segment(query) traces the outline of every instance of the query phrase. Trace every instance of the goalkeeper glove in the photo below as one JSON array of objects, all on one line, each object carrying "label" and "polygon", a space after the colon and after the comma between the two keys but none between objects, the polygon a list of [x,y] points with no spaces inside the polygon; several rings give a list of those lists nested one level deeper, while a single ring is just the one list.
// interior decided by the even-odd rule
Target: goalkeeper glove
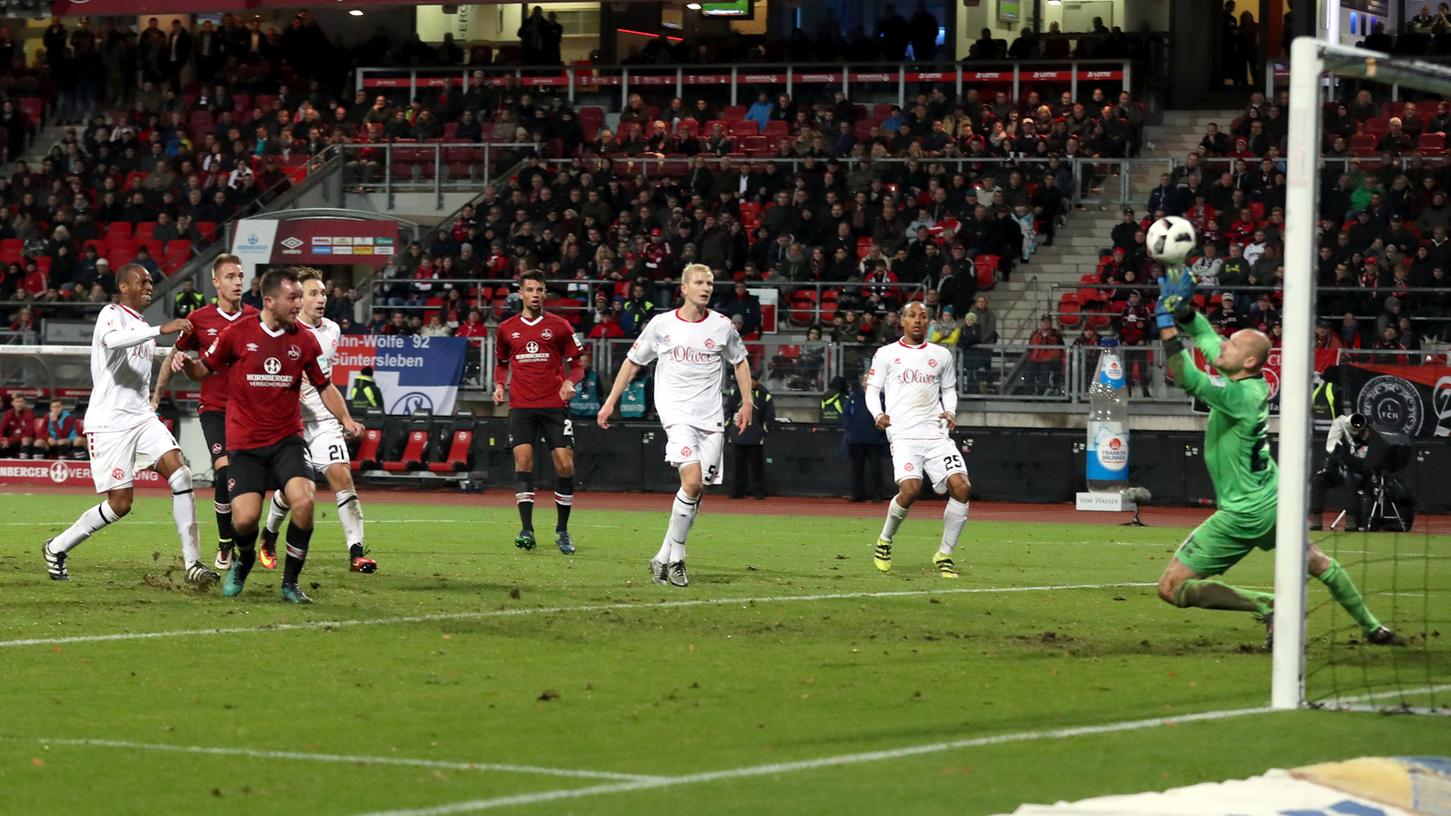
[{"label": "goalkeeper glove", "polygon": [[1192,300],[1195,290],[1195,282],[1192,274],[1184,267],[1175,266],[1169,268],[1165,275],[1158,278],[1160,293],[1155,312],[1156,326],[1161,329],[1174,327],[1176,323],[1185,323],[1191,319],[1193,312]]}]

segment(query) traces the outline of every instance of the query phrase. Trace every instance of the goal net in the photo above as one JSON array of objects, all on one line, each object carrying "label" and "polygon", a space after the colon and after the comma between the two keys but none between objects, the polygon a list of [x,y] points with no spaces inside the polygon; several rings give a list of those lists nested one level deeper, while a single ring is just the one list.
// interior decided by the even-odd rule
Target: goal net
[{"label": "goal net", "polygon": [[[1451,68],[1300,37],[1292,46],[1287,174],[1283,338],[1280,391],[1279,484],[1275,569],[1276,625],[1273,659],[1272,705],[1278,709],[1311,706],[1451,713],[1451,548],[1422,520],[1412,521],[1411,532],[1394,532],[1414,509],[1405,496],[1414,468],[1416,434],[1432,435],[1437,422],[1432,418],[1428,434],[1395,407],[1378,402],[1365,381],[1358,382],[1361,398],[1344,409],[1364,412],[1380,447],[1365,461],[1360,498],[1352,490],[1341,503],[1351,510],[1336,528],[1311,534],[1308,523],[1311,485],[1325,440],[1314,434],[1311,399],[1314,386],[1318,222],[1321,209],[1320,181],[1324,172],[1322,114],[1335,84],[1323,81],[1326,76],[1344,78],[1363,88],[1375,84],[1451,97]],[[1307,593],[1306,570],[1309,541],[1337,560],[1358,585],[1370,610],[1401,639],[1399,646],[1375,646],[1316,581]],[[1379,355],[1365,360],[1363,368],[1392,382],[1399,362],[1405,362],[1404,393],[1417,387],[1412,367],[1425,362],[1425,352],[1412,352],[1397,359]],[[1395,162],[1365,150],[1351,170],[1362,173],[1393,170]],[[1376,532],[1345,531],[1349,519],[1380,528]],[[1445,158],[1432,155],[1425,160],[1444,167]],[[1355,399],[1339,382],[1342,400]]]}]

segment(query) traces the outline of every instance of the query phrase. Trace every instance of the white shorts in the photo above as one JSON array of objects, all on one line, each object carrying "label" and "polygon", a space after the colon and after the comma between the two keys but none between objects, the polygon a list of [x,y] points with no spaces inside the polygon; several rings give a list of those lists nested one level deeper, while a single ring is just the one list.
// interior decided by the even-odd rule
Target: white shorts
[{"label": "white shorts", "polygon": [[890,443],[895,482],[899,483],[905,480],[914,479],[929,481],[935,491],[942,494],[949,477],[954,474],[968,475],[960,449],[951,439],[900,439]]},{"label": "white shorts", "polygon": [[159,459],[172,450],[179,450],[178,443],[159,418],[153,418],[133,428],[120,431],[86,431],[89,454],[89,467],[97,493],[106,493],[114,489],[129,487],[133,484],[135,470],[152,468]]},{"label": "white shorts", "polygon": [[682,424],[665,427],[667,436],[666,449],[666,461],[678,469],[686,464],[697,463],[701,465],[703,485],[720,485],[723,481],[723,453],[724,433],[720,431],[710,431]]},{"label": "white shorts", "polygon": [[322,472],[334,464],[348,464],[350,460],[346,438],[340,423],[335,419],[330,418],[317,422],[304,422],[304,439],[306,443],[306,457],[309,465],[318,472]]}]

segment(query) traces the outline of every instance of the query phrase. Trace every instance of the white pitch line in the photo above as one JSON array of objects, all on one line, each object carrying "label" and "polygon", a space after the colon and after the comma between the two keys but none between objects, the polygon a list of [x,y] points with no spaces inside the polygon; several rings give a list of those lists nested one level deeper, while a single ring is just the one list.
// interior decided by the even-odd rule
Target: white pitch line
[{"label": "white pitch line", "polygon": [[255,634],[288,631],[326,629],[353,626],[402,624],[514,617],[542,614],[583,613],[591,612],[674,609],[697,607],[744,605],[756,603],[785,603],[859,599],[974,594],[985,594],[1151,587],[1157,584],[1140,582],[1008,587],[952,588],[915,590],[724,598],[632,603],[594,604],[430,614],[369,619],[356,619],[270,625],[261,627],[234,627],[66,636],[50,638],[31,638],[0,641],[0,648],[65,645],[70,644],[238,634]]},{"label": "white pitch line", "polygon": [[[954,750],[1026,742],[1125,732],[1188,723],[1221,720],[1275,712],[1269,705],[1103,724],[1012,733],[932,743],[887,750],[853,753],[792,762],[764,764],[671,777],[554,790],[466,801],[425,808],[371,812],[363,816],[444,816],[554,801],[698,784],[731,779],[776,775],[834,767],[884,761]],[[1400,695],[1400,691],[1361,695],[1344,699],[1365,701]],[[1444,684],[1406,693],[1428,693],[1451,687]]]},{"label": "white pitch line", "polygon": [[587,770],[510,764],[462,762],[394,757],[365,756],[201,746],[193,746],[104,739],[38,738],[34,741],[49,745],[97,747],[212,755],[364,765],[389,765],[449,770],[514,773],[590,779],[606,779],[620,781],[656,781],[666,777]]}]

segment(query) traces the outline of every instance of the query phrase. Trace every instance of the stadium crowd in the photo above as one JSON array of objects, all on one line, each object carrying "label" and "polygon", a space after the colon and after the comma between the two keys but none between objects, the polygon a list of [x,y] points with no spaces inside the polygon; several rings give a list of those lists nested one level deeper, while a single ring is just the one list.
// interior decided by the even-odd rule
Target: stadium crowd
[{"label": "stadium crowd", "polygon": [[[1362,87],[1348,99],[1326,104],[1316,273],[1319,286],[1317,348],[1378,349],[1389,361],[1410,362],[1423,343],[1447,341],[1451,306],[1451,209],[1447,205],[1451,169],[1443,160],[1451,115],[1445,100],[1389,101]],[[1143,345],[1158,267],[1146,256],[1145,235],[1150,222],[1165,215],[1183,216],[1195,226],[1203,248],[1190,264],[1206,294],[1206,315],[1226,336],[1241,327],[1256,327],[1278,342],[1284,271],[1286,97],[1269,100],[1257,92],[1234,121],[1208,125],[1198,147],[1151,191],[1141,213],[1127,208],[1109,236],[1096,273],[1083,279],[1088,288],[1064,297],[1059,306],[1064,326],[1113,327],[1124,346]]]}]

